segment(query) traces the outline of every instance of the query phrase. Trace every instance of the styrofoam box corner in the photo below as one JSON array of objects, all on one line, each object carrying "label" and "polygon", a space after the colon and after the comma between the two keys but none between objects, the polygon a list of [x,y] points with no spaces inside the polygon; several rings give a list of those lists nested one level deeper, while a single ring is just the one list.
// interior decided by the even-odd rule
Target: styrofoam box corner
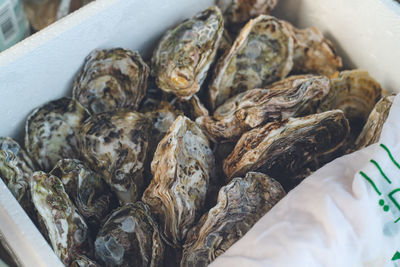
[{"label": "styrofoam box corner", "polygon": [[[145,58],[150,56],[153,48],[163,32],[177,23],[214,3],[212,0],[97,0],[21,42],[0,55],[0,136],[11,136],[21,141],[26,117],[32,110],[48,101],[64,96],[71,95],[71,87],[73,79],[83,63],[84,59],[93,49],[121,47],[139,51]],[[288,20],[299,27],[317,26],[334,43],[348,68],[356,67],[366,69],[389,91],[400,92],[400,5],[391,0],[281,0],[272,15]],[[0,182],[0,230],[23,266],[61,266],[51,249],[2,182]]]}]

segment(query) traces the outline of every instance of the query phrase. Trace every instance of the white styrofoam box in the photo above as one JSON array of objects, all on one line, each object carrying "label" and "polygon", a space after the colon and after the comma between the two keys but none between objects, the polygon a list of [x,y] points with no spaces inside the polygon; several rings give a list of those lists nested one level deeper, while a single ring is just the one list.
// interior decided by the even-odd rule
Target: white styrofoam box
[{"label": "white styrofoam box", "polygon": [[[144,57],[148,57],[163,32],[180,21],[213,4],[214,0],[97,0],[0,54],[0,136],[10,136],[22,140],[25,119],[32,110],[43,103],[70,94],[72,81],[83,63],[84,59],[92,49],[121,47],[140,51]],[[356,67],[367,69],[388,91],[400,91],[400,76],[396,75],[400,69],[400,6],[391,0],[281,0],[274,15],[289,20],[299,27],[316,26],[321,29],[337,48],[347,67]],[[46,242],[2,182],[0,180],[0,231],[23,266],[60,266],[59,262]]]}]

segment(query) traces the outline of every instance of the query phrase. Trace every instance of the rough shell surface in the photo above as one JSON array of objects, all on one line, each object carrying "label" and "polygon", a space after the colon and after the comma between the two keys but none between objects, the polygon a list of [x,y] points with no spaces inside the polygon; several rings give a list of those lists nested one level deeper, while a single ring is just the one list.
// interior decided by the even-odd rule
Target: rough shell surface
[{"label": "rough shell surface", "polygon": [[153,267],[162,266],[164,254],[164,245],[161,238],[157,224],[153,218],[147,205],[141,202],[129,203],[113,211],[107,219],[97,236],[95,243],[96,257],[101,263],[107,266],[149,266]]},{"label": "rough shell surface", "polygon": [[216,142],[233,142],[240,138],[241,135],[251,129],[259,126],[265,123],[282,119],[315,113],[321,99],[329,93],[330,85],[329,79],[324,76],[317,76],[308,75],[304,76],[292,76],[268,87],[265,89],[253,89],[239,94],[229,99],[215,111],[213,117],[202,117],[196,120],[196,121],[212,140]]},{"label": "rough shell surface", "polygon": [[293,60],[294,62],[292,71],[299,74],[310,73],[325,75],[330,77],[334,75],[342,68],[342,62],[341,57],[337,55],[336,51],[332,43],[323,36],[322,32],[315,27],[312,27],[304,29],[298,29],[288,23],[288,28],[292,30],[294,42],[294,55]]},{"label": "rough shell surface", "polygon": [[46,229],[44,229],[47,234],[53,248],[57,256],[61,259],[63,263],[67,265],[71,263],[76,255],[83,254],[91,255],[88,228],[82,217],[78,213],[75,207],[69,198],[65,191],[61,180],[55,176],[47,174],[43,172],[35,172],[31,177],[30,186],[32,201],[38,213],[39,219],[43,222]]},{"label": "rough shell surface", "polygon": [[117,110],[123,108],[128,108],[133,110],[137,110],[146,93],[147,80],[149,73],[149,68],[138,53],[119,48],[107,50],[95,50],[89,54],[85,61],[84,66],[74,81],[73,92],[73,97],[76,99],[92,113],[98,113]]},{"label": "rough shell surface", "polygon": [[224,29],[223,17],[220,11],[217,7],[213,6],[189,19],[184,21],[175,28],[167,32],[162,38],[156,49],[152,58],[152,73],[156,78],[157,83],[159,87],[166,92],[170,92],[181,98],[190,99],[200,88],[207,74],[209,68],[215,57]]},{"label": "rough shell surface", "polygon": [[79,128],[83,122],[89,115],[86,109],[74,99],[66,98],[62,98],[57,100],[49,102],[33,111],[26,121],[25,143],[25,147],[32,160],[34,160],[41,170],[48,171],[60,160],[66,158],[77,158],[79,154],[77,146],[77,135]]},{"label": "rough shell surface", "polygon": [[112,199],[113,199],[111,191],[108,185],[103,180],[102,176],[87,168],[81,161],[73,159],[65,159],[59,161],[50,173],[60,178],[64,186],[66,192],[73,201],[79,212],[85,219],[88,224],[92,227],[99,227],[103,218],[105,218],[112,209]]},{"label": "rough shell surface", "polygon": [[380,137],[383,126],[389,114],[390,109],[393,103],[395,96],[391,95],[392,96],[386,96],[382,98],[377,103],[374,108],[371,112],[364,127],[362,131],[358,137],[355,144],[355,150],[358,150],[375,143],[378,142]]},{"label": "rough shell surface", "polygon": [[330,92],[321,103],[318,112],[321,112],[334,109],[339,109],[343,111],[350,124],[351,130],[351,135],[354,139],[361,131],[370,113],[381,96],[382,90],[380,84],[369,75],[367,71],[359,70],[342,71],[337,78],[331,79],[331,88]]},{"label": "rough shell surface", "polygon": [[30,158],[25,150],[21,148],[18,142],[13,139],[9,137],[0,137],[0,150],[10,150],[17,158],[18,162],[18,166],[26,173],[27,173],[31,174],[35,168],[33,162]]},{"label": "rough shell surface", "polygon": [[100,265],[94,261],[83,255],[78,255],[75,260],[71,263],[69,267],[100,267]]},{"label": "rough shell surface", "polygon": [[249,171],[258,170],[263,172],[269,175],[284,185],[285,189],[293,185],[297,181],[304,178],[323,164],[332,161],[344,144],[349,132],[349,124],[342,111],[338,110],[334,110],[318,114],[315,114],[299,118],[291,118],[265,124],[264,126],[254,129],[244,134],[240,139],[232,152],[224,162],[224,172],[229,179],[234,177],[243,175]]},{"label": "rough shell surface", "polygon": [[184,246],[183,257],[181,263],[181,267],[188,266],[206,266],[224,252],[244,235],[247,231],[286,194],[282,187],[278,182],[264,174],[253,172],[248,172],[245,178],[235,178],[219,191],[217,204],[204,215],[202,217],[197,225],[190,230]]},{"label": "rough shell surface", "polygon": [[205,199],[210,178],[214,172],[214,157],[207,138],[196,124],[184,116],[179,116],[159,144],[155,153],[151,166],[153,178],[149,186],[145,191],[143,195],[143,202],[147,203],[160,224],[161,229],[168,241],[177,247],[181,246],[188,231],[195,222],[204,205]]},{"label": "rough shell surface", "polygon": [[143,188],[144,182],[143,173],[148,147],[151,121],[141,113],[121,110],[113,112],[93,115],[82,125],[79,134],[79,143],[81,150],[82,156],[93,170],[101,174],[112,189],[117,195],[121,203],[133,202],[140,198]]},{"label": "rough shell surface", "polygon": [[293,64],[293,38],[285,23],[271,16],[261,15],[260,16],[248,22],[238,35],[231,49],[218,63],[215,70],[213,79],[209,89],[210,104],[213,110],[220,105],[227,99],[237,94],[250,89],[261,88],[273,82],[283,78],[291,71]]}]

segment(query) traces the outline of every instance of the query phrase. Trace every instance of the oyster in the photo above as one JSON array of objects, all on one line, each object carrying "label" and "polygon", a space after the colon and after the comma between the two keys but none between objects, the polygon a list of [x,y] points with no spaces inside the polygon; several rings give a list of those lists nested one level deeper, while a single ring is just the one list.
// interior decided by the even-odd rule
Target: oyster
[{"label": "oyster", "polygon": [[365,125],[362,131],[358,137],[355,143],[355,149],[353,150],[358,150],[375,143],[378,142],[380,137],[383,126],[389,114],[389,112],[395,98],[395,94],[390,96],[386,96],[382,98],[377,103],[374,108],[371,112]]},{"label": "oyster", "polygon": [[70,264],[74,259],[75,255],[82,254],[90,256],[91,252],[89,237],[88,228],[82,217],[78,213],[75,207],[69,198],[60,179],[53,175],[47,174],[43,172],[35,172],[31,177],[30,186],[32,201],[38,213],[39,218],[45,227],[42,231],[46,232],[53,248],[56,254],[62,261],[66,265]]},{"label": "oyster", "polygon": [[225,251],[237,241],[265,214],[282,198],[286,195],[282,187],[278,182],[264,174],[253,172],[248,172],[245,178],[235,178],[219,191],[217,205],[211,209],[209,212],[202,216],[198,224],[189,231],[184,247],[183,255],[181,263],[181,267],[188,266],[206,266]]},{"label": "oyster", "polygon": [[271,16],[261,15],[260,16],[248,22],[245,27],[241,30],[230,51],[218,63],[214,72],[214,76],[209,89],[210,103],[212,110],[220,105],[227,99],[246,90],[263,87],[286,76],[292,68],[293,62],[293,38],[285,23]]},{"label": "oyster", "polygon": [[95,50],[90,53],[86,59],[82,69],[74,81],[73,90],[73,97],[76,99],[92,113],[98,113],[126,108],[137,110],[146,93],[147,80],[149,73],[149,68],[142,59],[138,52],[118,48],[107,50]]},{"label": "oyster", "polygon": [[31,174],[35,168],[35,167],[32,161],[25,150],[21,148],[18,142],[9,137],[0,137],[0,150],[10,150],[17,158],[18,162],[18,166],[24,173]]},{"label": "oyster", "polygon": [[26,122],[25,143],[25,147],[32,160],[39,166],[41,170],[49,171],[59,160],[66,158],[76,158],[79,154],[76,137],[81,124],[89,115],[86,109],[74,99],[66,98],[62,98],[57,100],[49,102],[33,111],[28,118]]},{"label": "oyster", "polygon": [[237,143],[232,153],[225,159],[223,168],[226,175],[229,179],[234,177],[243,175],[249,171],[258,170],[263,172],[278,180],[285,188],[289,188],[321,166],[337,157],[349,133],[349,124],[342,111],[338,110],[334,110],[299,118],[291,118],[265,124],[264,126],[254,129],[244,134]]},{"label": "oyster", "polygon": [[75,260],[71,263],[69,267],[99,267],[101,266],[94,261],[83,255],[78,255]]},{"label": "oyster", "polygon": [[293,76],[275,83],[264,89],[252,89],[239,94],[229,99],[215,111],[213,117],[200,117],[196,121],[207,134],[215,142],[232,142],[237,140],[242,134],[251,129],[259,126],[267,122],[293,117],[315,113],[321,99],[329,93],[330,85],[329,79],[324,76],[318,76],[306,75],[304,76]]},{"label": "oyster", "polygon": [[189,100],[188,101],[184,100],[175,99],[171,101],[177,109],[183,112],[185,116],[186,116],[192,120],[194,120],[199,117],[204,116],[208,116],[209,113],[207,108],[202,103],[197,95],[193,95],[193,97]]},{"label": "oyster", "polygon": [[342,66],[342,61],[340,56],[338,56],[332,43],[323,36],[322,32],[315,27],[312,27],[304,29],[298,29],[288,23],[287,24],[289,29],[291,29],[293,33],[294,43],[293,72],[301,74],[306,73],[312,73],[329,76],[330,77],[337,73],[337,72]]},{"label": "oyster", "polygon": [[153,175],[153,179],[143,195],[142,200],[148,205],[159,223],[162,230],[168,241],[176,247],[180,247],[187,233],[187,232],[194,223],[204,205],[205,200],[210,177],[214,172],[214,157],[207,138],[196,124],[186,117],[179,116],[175,121],[165,136],[158,145],[154,158],[151,164],[151,170]]},{"label": "oyster", "polygon": [[73,201],[77,208],[80,214],[84,217],[86,221],[92,228],[97,227],[101,224],[102,219],[106,217],[113,207],[112,206],[112,194],[109,187],[103,180],[101,176],[84,166],[83,163],[78,160],[72,159],[65,159],[59,161],[50,173],[60,178],[64,186],[66,192]]},{"label": "oyster", "polygon": [[380,99],[382,90],[380,84],[369,75],[367,71],[359,70],[342,71],[337,78],[331,79],[331,89],[329,93],[321,102],[318,112],[321,112],[334,109],[339,109],[343,111],[350,124],[351,130],[351,136],[354,140],[361,131],[370,113],[379,99]]},{"label": "oyster", "polygon": [[152,58],[152,73],[156,78],[157,83],[160,88],[166,92],[170,92],[183,99],[190,99],[200,88],[206,76],[208,70],[216,54],[224,30],[222,14],[217,7],[213,6],[198,14],[191,19],[186,20],[173,29],[168,31],[162,38],[156,49]]},{"label": "oyster", "polygon": [[82,155],[91,168],[101,174],[106,181],[117,195],[121,203],[135,202],[140,197],[143,189],[144,180],[143,175],[144,166],[148,148],[148,144],[150,139],[149,135],[151,126],[150,120],[140,113],[121,110],[108,113],[104,113],[93,115],[82,125],[79,134],[79,143]]},{"label": "oyster", "polygon": [[113,211],[107,219],[98,234],[95,243],[96,256],[99,261],[106,266],[162,266],[164,254],[164,245],[161,238],[157,224],[153,218],[148,207],[142,202],[129,203]]}]

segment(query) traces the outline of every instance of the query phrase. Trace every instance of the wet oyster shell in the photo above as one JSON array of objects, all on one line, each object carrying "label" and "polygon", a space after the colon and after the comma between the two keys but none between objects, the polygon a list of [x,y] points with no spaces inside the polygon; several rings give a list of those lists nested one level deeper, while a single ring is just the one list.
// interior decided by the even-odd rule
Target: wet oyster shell
[{"label": "wet oyster shell", "polygon": [[168,132],[158,145],[154,158],[151,164],[151,170],[153,175],[153,179],[143,195],[142,199],[150,208],[155,217],[160,224],[161,229],[168,241],[177,247],[181,246],[186,235],[191,226],[195,223],[196,218],[203,208],[210,178],[214,172],[214,157],[207,138],[196,124],[186,117],[179,116],[171,127]]},{"label": "wet oyster shell", "polygon": [[80,104],[76,100],[68,98],[62,98],[57,100],[49,102],[38,108],[31,113],[26,122],[25,143],[25,147],[32,160],[39,166],[41,170],[48,171],[60,160],[66,158],[77,158],[79,154],[76,141],[78,130],[82,123],[89,115],[88,111]]},{"label": "wet oyster shell", "polygon": [[370,113],[381,96],[382,90],[380,84],[369,75],[367,71],[361,70],[342,71],[337,78],[331,79],[331,88],[330,92],[321,102],[318,112],[321,112],[334,109],[339,109],[343,111],[350,124],[351,130],[351,136],[353,140],[358,136],[367,120]]},{"label": "wet oyster shell", "polygon": [[13,139],[9,137],[0,137],[0,150],[9,150],[17,157],[18,163],[18,167],[25,173],[32,174],[32,173],[35,168],[35,167],[32,161],[25,150],[21,148],[18,142]]},{"label": "wet oyster shell", "polygon": [[73,97],[77,100],[92,113],[98,113],[117,110],[117,109],[128,108],[133,110],[137,110],[146,93],[147,80],[149,73],[149,68],[138,53],[120,48],[105,50],[95,50],[90,53],[85,60],[84,66],[74,81],[73,92]]},{"label": "wet oyster shell", "polygon": [[285,196],[285,192],[281,185],[275,180],[262,173],[248,172],[245,178],[235,178],[219,191],[217,204],[208,213],[204,214],[197,225],[190,230],[184,246],[183,256],[180,266],[205,266],[212,262],[217,257],[223,253],[238,240],[266,213],[282,198]]},{"label": "wet oyster shell", "polygon": [[81,161],[73,159],[65,159],[59,161],[50,173],[52,175],[59,177],[64,185],[65,190],[76,206],[79,212],[90,226],[92,229],[98,227],[102,221],[114,207],[112,202],[113,198],[111,191],[108,185],[105,183],[100,175],[87,168]]},{"label": "wet oyster shell", "polygon": [[307,75],[303,76],[293,76],[273,84],[265,89],[253,89],[239,94],[229,99],[215,111],[213,117],[200,117],[196,121],[207,134],[214,142],[232,142],[237,140],[244,133],[251,129],[268,122],[293,117],[315,113],[321,99],[329,93],[330,85],[329,79],[324,76],[318,76]]},{"label": "wet oyster shell", "polygon": [[264,126],[254,129],[244,134],[237,143],[232,153],[225,159],[223,168],[228,179],[243,175],[249,171],[259,170],[278,180],[286,189],[292,186],[315,170],[335,158],[345,142],[349,132],[349,124],[342,111],[338,110],[334,110],[318,114],[315,114],[299,118],[291,118],[265,124]]},{"label": "wet oyster shell", "polygon": [[213,6],[196,15],[192,18],[184,21],[175,28],[166,32],[154,52],[152,59],[152,75],[156,77],[157,85],[166,92],[170,92],[183,99],[190,99],[200,88],[206,76],[208,70],[216,54],[223,32],[223,18],[219,8]]},{"label": "wet oyster shell", "polygon": [[164,254],[164,245],[161,239],[157,224],[153,218],[147,205],[141,202],[129,203],[113,211],[107,219],[98,234],[95,243],[96,258],[103,264],[107,266],[162,266]]},{"label": "wet oyster shell", "polygon": [[62,261],[66,265],[70,264],[74,259],[76,255],[82,254],[91,255],[91,249],[89,243],[89,237],[88,228],[82,217],[78,213],[75,207],[69,198],[65,191],[62,183],[60,179],[53,175],[47,174],[43,172],[35,172],[31,177],[30,186],[32,201],[38,213],[39,218],[43,223],[46,229],[43,229],[47,234],[53,248],[56,254]]},{"label": "wet oyster shell", "polygon": [[96,114],[91,116],[82,126],[79,133],[79,145],[81,150],[82,156],[86,161],[90,168],[102,175],[111,188],[117,195],[121,203],[133,202],[140,198],[143,190],[144,181],[143,172],[150,139],[149,135],[151,126],[151,121],[142,114],[137,112],[121,110],[115,112]]},{"label": "wet oyster shell", "polygon": [[358,150],[375,143],[378,142],[380,137],[383,126],[389,114],[389,112],[395,98],[395,94],[390,96],[386,96],[382,98],[377,103],[374,108],[371,112],[365,125],[362,131],[355,142],[355,146],[354,150]]},{"label": "wet oyster shell", "polygon": [[265,15],[260,16],[248,22],[245,27],[241,30],[230,51],[219,62],[215,70],[213,80],[209,89],[210,105],[213,110],[220,105],[227,99],[237,94],[250,89],[265,87],[267,85],[283,78],[289,73],[293,65],[293,38],[291,32],[287,29],[286,24],[274,17]]},{"label": "wet oyster shell", "polygon": [[100,265],[94,261],[83,255],[78,255],[75,260],[68,266],[70,267],[100,267]]}]

